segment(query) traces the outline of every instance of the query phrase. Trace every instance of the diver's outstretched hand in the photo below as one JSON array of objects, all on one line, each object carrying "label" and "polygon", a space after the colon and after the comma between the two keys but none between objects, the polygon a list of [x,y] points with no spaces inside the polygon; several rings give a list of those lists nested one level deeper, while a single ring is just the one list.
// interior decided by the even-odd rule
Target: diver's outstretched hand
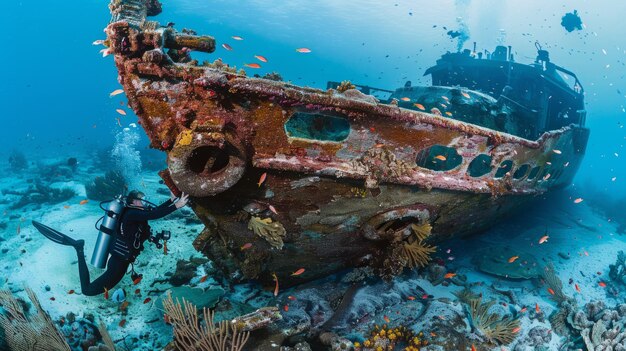
[{"label": "diver's outstretched hand", "polygon": [[175,202],[175,205],[177,209],[179,209],[187,204],[189,200],[189,195],[183,192],[181,196],[178,201]]}]

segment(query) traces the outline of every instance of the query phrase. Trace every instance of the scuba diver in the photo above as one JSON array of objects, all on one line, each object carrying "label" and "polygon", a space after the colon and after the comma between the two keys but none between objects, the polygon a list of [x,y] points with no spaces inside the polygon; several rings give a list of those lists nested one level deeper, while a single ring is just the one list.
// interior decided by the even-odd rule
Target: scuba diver
[{"label": "scuba diver", "polygon": [[[104,221],[101,227],[91,263],[98,267],[103,268],[106,263],[106,271],[92,282],[90,282],[90,276],[84,254],[84,240],[75,240],[68,236],[38,222],[33,221],[33,225],[45,236],[54,242],[64,245],[74,247],[77,253],[81,290],[84,295],[93,296],[104,293],[112,288],[121,281],[127,270],[144,248],[143,244],[146,240],[150,240],[159,246],[158,239],[151,235],[151,229],[147,221],[161,218],[188,204],[188,195],[184,193],[178,199],[171,193],[171,198],[157,207],[145,200],[145,194],[134,189],[126,196],[125,203],[121,201],[121,196],[110,202],[114,205],[120,204],[119,211],[111,211],[112,207],[107,208]],[[131,277],[133,281],[142,276],[136,274],[133,267]],[[119,220],[110,220],[110,218],[119,218]],[[103,246],[100,241],[105,242]]]}]

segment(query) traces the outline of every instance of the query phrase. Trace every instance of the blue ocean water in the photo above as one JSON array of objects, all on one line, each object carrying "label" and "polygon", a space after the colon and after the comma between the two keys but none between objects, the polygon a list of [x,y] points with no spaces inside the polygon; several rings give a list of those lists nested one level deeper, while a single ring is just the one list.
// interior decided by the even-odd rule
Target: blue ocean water
[{"label": "blue ocean water", "polygon": [[[515,231],[518,245],[528,243],[550,226],[552,250],[537,247],[535,254],[539,259],[562,252],[572,257],[567,265],[572,272],[579,270],[592,275],[615,261],[615,252],[607,253],[607,246],[622,250],[626,242],[615,229],[626,227],[626,169],[624,144],[626,140],[626,44],[623,19],[626,3],[621,1],[506,1],[474,0],[418,1],[292,1],[281,3],[258,0],[163,0],[163,13],[154,18],[162,23],[175,22],[177,29],[187,28],[216,37],[217,49],[213,54],[194,54],[193,58],[212,60],[218,58],[237,67],[258,61],[253,55],[262,55],[269,61],[253,73],[279,72],[285,81],[326,90],[326,81],[350,80],[355,83],[393,90],[409,80],[415,85],[430,85],[430,77],[422,75],[445,51],[456,52],[460,46],[470,50],[475,41],[479,50],[493,51],[496,45],[511,45],[516,62],[532,63],[536,55],[536,42],[549,51],[553,62],[576,73],[585,89],[587,124],[591,133],[584,160],[572,185],[543,203],[540,213],[523,213],[491,232],[470,242],[450,242],[451,254],[443,255],[461,267],[471,267],[470,257],[462,255],[464,250],[477,249],[484,243],[505,243],[511,239],[504,232]],[[3,75],[0,93],[2,103],[0,163],[5,171],[2,190],[22,186],[29,176],[14,176],[9,170],[8,158],[17,150],[32,164],[76,157],[79,163],[90,164],[99,150],[112,150],[123,129],[138,120],[121,98],[110,98],[109,93],[120,87],[112,56],[102,58],[92,41],[106,38],[102,30],[111,20],[106,1],[7,1],[3,2],[5,54],[0,58]],[[134,183],[157,184],[156,171],[164,166],[163,156],[156,152],[147,154],[148,140],[141,128],[132,129],[139,140],[135,149],[145,154],[144,169]],[[374,282],[360,297],[366,300],[387,292],[402,296],[414,282],[412,277],[389,288]],[[584,24],[583,29],[568,32],[560,24],[562,16],[576,9]],[[4,239],[14,235],[17,223],[13,218],[1,230]],[[70,310],[53,305],[47,299],[45,306],[54,318]],[[14,265],[20,259],[5,252],[0,255],[2,267]],[[86,224],[99,216],[98,208],[80,213]],[[363,310],[385,309],[385,301],[372,300]],[[446,34],[450,30],[462,30],[467,36],[463,42]],[[124,333],[115,329],[118,320],[107,321],[118,340]],[[54,277],[37,280],[38,286],[56,284]],[[342,335],[363,341],[363,330]],[[272,298],[262,292],[251,305],[261,307],[260,300]],[[589,253],[599,262],[595,265],[581,260]],[[44,208],[33,209],[34,216],[49,216]],[[571,202],[576,198],[584,199],[584,211]],[[21,277],[5,269],[7,282]],[[180,257],[193,254],[189,246],[179,251]],[[135,336],[148,330],[142,326],[129,333]],[[312,53],[300,54],[294,49],[308,47]],[[16,218],[33,219],[23,210]],[[120,107],[129,114],[123,117],[114,111]],[[75,275],[61,282],[71,287]],[[557,223],[566,223],[571,226],[553,230]],[[313,302],[317,297],[312,289],[307,296]],[[230,44],[232,51],[221,48],[222,43]],[[611,302],[622,303],[624,293]],[[232,294],[247,295],[237,287]],[[452,294],[443,292],[441,298],[453,298]],[[11,209],[4,209],[6,218],[12,215]],[[586,234],[582,226],[595,228]],[[457,349],[470,349],[471,342]],[[467,272],[468,277],[486,278]],[[241,36],[244,40],[234,40],[231,36]],[[75,179],[76,187],[84,180]],[[319,288],[329,283],[320,281]],[[595,292],[589,296],[603,297]]]}]

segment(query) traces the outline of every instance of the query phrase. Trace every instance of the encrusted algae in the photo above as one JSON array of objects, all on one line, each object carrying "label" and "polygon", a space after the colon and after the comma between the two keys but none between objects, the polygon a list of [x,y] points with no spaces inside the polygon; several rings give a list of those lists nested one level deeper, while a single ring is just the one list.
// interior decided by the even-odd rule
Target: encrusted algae
[{"label": "encrusted algae", "polygon": [[363,188],[356,187],[352,187],[351,189],[350,187],[350,192],[352,196],[352,197],[359,198],[365,198],[367,195],[367,189]]},{"label": "encrusted algae", "polygon": [[422,332],[416,334],[404,326],[397,327],[392,329],[385,324],[381,326],[375,325],[374,329],[371,332],[371,336],[362,343],[356,342],[354,343],[355,351],[394,351],[398,345],[398,350],[409,351],[419,351],[421,346],[425,346],[429,343],[425,340],[424,340]]},{"label": "encrusted algae", "polygon": [[238,72],[236,67],[232,66],[232,67],[227,64],[223,63],[223,61],[219,58],[212,62],[212,63],[208,61],[203,61],[202,66],[211,68],[223,71],[228,73],[237,74],[245,77],[246,75],[245,71],[241,68]]},{"label": "encrusted algae", "polygon": [[192,140],[193,132],[190,130],[184,130],[178,135],[177,142],[176,144],[180,146],[185,146],[190,144]]}]

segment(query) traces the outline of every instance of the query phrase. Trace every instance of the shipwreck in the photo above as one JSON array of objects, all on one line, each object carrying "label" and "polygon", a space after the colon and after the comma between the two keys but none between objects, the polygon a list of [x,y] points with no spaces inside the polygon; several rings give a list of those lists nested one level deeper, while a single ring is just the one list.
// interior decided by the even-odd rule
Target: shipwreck
[{"label": "shipwreck", "polygon": [[426,73],[432,76],[432,86],[412,86],[408,83],[381,100],[371,95],[373,88],[346,83],[330,83],[327,91],[297,86],[277,80],[276,76],[250,77],[218,60],[212,63],[194,61],[188,53],[195,51],[210,53],[215,50],[215,39],[146,19],[162,10],[157,0],[113,0],[110,5],[112,20],[106,28],[108,53],[113,54],[123,88],[153,147],[167,153],[167,168],[159,174],[172,191],[190,193],[194,211],[206,226],[193,246],[221,267],[233,281],[255,279],[267,284],[279,279],[282,287],[315,279],[348,267],[371,266],[383,276],[398,274],[406,267],[418,267],[427,264],[440,241],[476,233],[489,227],[499,217],[526,203],[527,198],[570,184],[584,156],[589,133],[585,126],[584,91],[575,74],[551,62],[547,51],[539,49],[536,61],[530,64],[515,63],[511,49],[499,45],[493,53],[471,50],[443,55]]}]

